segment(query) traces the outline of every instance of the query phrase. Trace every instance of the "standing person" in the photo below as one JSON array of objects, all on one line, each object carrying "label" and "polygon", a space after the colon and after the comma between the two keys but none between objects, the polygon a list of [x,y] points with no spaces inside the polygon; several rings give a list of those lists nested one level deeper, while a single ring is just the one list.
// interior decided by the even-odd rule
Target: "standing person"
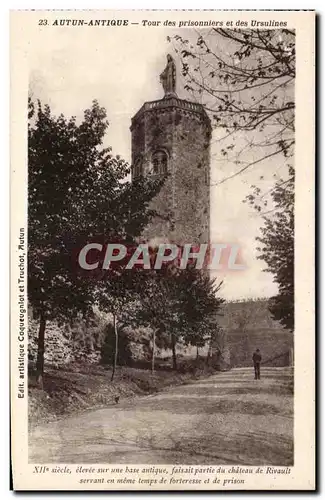
[{"label": "standing person", "polygon": [[258,350],[257,348],[253,355],[252,360],[253,358],[255,376],[255,380],[260,379],[260,365],[262,358],[259,348]]}]

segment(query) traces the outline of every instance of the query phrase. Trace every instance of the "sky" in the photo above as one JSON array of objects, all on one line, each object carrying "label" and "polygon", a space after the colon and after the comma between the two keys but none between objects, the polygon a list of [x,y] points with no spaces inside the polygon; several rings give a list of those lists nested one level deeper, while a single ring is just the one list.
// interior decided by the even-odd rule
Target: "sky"
[{"label": "sky", "polygon": [[[159,76],[166,64],[166,54],[173,51],[167,40],[167,35],[171,36],[177,32],[170,28],[148,28],[144,29],[134,26],[126,29],[100,28],[88,32],[86,37],[84,30],[61,27],[55,30],[39,30],[31,39],[27,47],[30,72],[30,90],[34,98],[39,98],[43,102],[49,104],[54,114],[74,115],[81,119],[85,108],[90,107],[93,99],[97,99],[100,105],[106,108],[109,124],[105,145],[112,146],[114,152],[130,162],[131,156],[131,142],[130,125],[132,117],[145,101],[151,101],[163,98],[163,90],[159,81]],[[263,272],[265,266],[262,261],[257,259],[256,240],[263,220],[248,206],[241,201],[250,193],[250,185],[257,183],[267,189],[272,181],[272,174],[277,167],[270,162],[266,165],[256,167],[220,185],[216,185],[220,180],[236,171],[239,167],[229,162],[219,162],[218,148],[220,149],[220,130],[214,130],[211,142],[211,242],[219,242],[236,243],[240,245],[246,267],[245,271],[230,271],[220,277],[224,282],[221,292],[224,298],[231,300],[272,296],[278,291],[271,274]],[[177,93],[180,98],[189,98],[182,89],[180,75],[178,79]],[[259,179],[263,173],[263,180]]]}]

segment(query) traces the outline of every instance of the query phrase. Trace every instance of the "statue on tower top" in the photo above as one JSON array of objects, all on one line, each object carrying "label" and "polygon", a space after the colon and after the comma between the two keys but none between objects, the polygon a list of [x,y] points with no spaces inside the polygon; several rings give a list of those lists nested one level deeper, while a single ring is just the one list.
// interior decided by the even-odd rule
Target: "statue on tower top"
[{"label": "statue on tower top", "polygon": [[160,76],[160,81],[163,87],[165,93],[164,97],[176,96],[176,66],[173,58],[169,53],[167,56],[167,64],[164,70]]}]

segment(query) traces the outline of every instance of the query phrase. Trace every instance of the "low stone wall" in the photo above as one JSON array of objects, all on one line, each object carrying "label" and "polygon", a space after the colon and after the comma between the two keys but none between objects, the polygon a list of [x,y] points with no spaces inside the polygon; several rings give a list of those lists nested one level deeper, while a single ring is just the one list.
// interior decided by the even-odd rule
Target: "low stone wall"
[{"label": "low stone wall", "polygon": [[261,329],[244,332],[229,332],[227,337],[230,354],[231,366],[236,367],[252,366],[252,354],[258,347],[262,355],[262,362],[269,366],[288,366],[293,363],[289,352],[293,349],[293,333],[286,330],[274,329]]},{"label": "low stone wall", "polygon": [[[70,362],[73,360],[73,349],[71,337],[72,335],[71,329],[67,327],[59,327],[55,322],[48,322],[46,327],[45,336],[45,349],[44,358],[45,362],[58,367]],[[37,345],[39,322],[29,317],[28,326],[28,354],[29,362],[32,366],[36,363],[37,355]]]}]

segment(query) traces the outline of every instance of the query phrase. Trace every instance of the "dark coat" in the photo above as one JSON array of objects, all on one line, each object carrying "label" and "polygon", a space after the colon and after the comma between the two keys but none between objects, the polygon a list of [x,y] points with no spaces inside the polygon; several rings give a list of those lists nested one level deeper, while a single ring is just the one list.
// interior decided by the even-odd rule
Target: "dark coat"
[{"label": "dark coat", "polygon": [[253,356],[252,360],[253,359],[254,364],[259,364],[261,362],[262,358],[262,356],[258,353],[254,352]]}]

